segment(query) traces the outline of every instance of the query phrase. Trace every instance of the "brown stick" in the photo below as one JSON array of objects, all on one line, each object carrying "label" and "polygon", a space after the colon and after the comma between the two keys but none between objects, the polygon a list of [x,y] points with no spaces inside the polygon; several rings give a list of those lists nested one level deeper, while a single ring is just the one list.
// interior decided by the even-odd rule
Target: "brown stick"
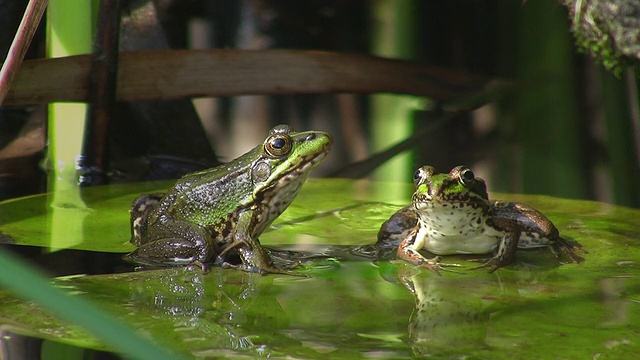
[{"label": "brown stick", "polygon": [[7,57],[0,70],[0,105],[2,105],[20,65],[35,33],[37,29],[43,13],[48,3],[48,0],[30,0],[26,8],[22,19],[12,43],[9,49]]},{"label": "brown stick", "polygon": [[[485,79],[449,69],[411,62],[361,55],[311,51],[277,50],[254,51],[246,50],[167,50],[156,51],[124,52],[120,54],[117,93],[117,101],[161,100],[196,97],[272,94],[313,93],[397,93],[426,96],[439,100],[447,100],[470,94],[485,85]],[[87,81],[91,60],[90,54],[62,58],[26,61],[17,75],[16,82],[6,100],[7,104],[22,104],[45,103],[56,101],[88,101]]]},{"label": "brown stick", "polygon": [[120,0],[101,0],[99,5],[97,31],[93,47],[93,55],[89,80],[89,99],[88,116],[85,129],[82,156],[77,164],[85,172],[81,179],[81,185],[95,185],[104,183],[108,180],[105,175],[109,165],[108,138],[111,119],[115,102],[115,98],[118,62],[121,9]]}]

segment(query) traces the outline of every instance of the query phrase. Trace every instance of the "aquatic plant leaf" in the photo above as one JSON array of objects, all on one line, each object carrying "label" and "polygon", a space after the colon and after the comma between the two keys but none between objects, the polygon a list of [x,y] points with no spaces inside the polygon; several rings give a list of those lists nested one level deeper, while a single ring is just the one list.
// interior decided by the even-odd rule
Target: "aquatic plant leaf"
[{"label": "aquatic plant leaf", "polygon": [[[497,359],[530,358],[532,349],[543,358],[563,354],[570,358],[602,357],[607,358],[629,358],[640,350],[634,325],[640,322],[640,223],[640,210],[587,201],[580,201],[541,196],[491,194],[491,198],[518,201],[539,209],[556,224],[563,236],[579,242],[588,252],[582,264],[563,264],[545,248],[517,251],[518,262],[490,274],[482,270],[469,270],[478,263],[466,261],[479,256],[445,256],[442,261],[461,264],[456,273],[448,272],[439,277],[398,260],[373,262],[350,252],[351,246],[374,243],[379,224],[408,201],[412,185],[334,179],[308,181],[287,211],[260,238],[272,251],[285,249],[323,255],[306,259],[296,271],[310,277],[302,278],[280,275],[261,275],[216,268],[206,275],[197,270],[181,268],[95,276],[71,276],[52,280],[54,285],[80,298],[96,303],[105,311],[179,353],[189,357],[256,356],[276,358],[338,358],[370,357],[409,358],[418,355],[453,358],[467,356]],[[169,183],[159,183],[101,187],[82,194],[89,213],[97,218],[83,224],[83,234],[102,237],[105,243],[82,241],[76,247],[128,252],[128,205],[139,193],[163,190]],[[105,349],[101,343],[79,327],[58,320],[31,302],[18,299],[9,293],[0,292],[0,318],[14,332],[88,348]],[[49,236],[51,231],[37,224],[45,218],[46,196],[0,203],[0,230],[5,234],[15,231],[18,241]],[[389,197],[388,186],[405,189],[403,198]]]},{"label": "aquatic plant leaf", "polygon": [[171,182],[151,182],[139,184],[127,184],[89,187],[55,193],[51,193],[7,200],[0,204],[0,240],[4,243],[45,247],[53,249],[67,248],[109,252],[127,252],[134,248],[129,242],[130,235],[128,211],[137,194],[154,191],[170,186]]}]

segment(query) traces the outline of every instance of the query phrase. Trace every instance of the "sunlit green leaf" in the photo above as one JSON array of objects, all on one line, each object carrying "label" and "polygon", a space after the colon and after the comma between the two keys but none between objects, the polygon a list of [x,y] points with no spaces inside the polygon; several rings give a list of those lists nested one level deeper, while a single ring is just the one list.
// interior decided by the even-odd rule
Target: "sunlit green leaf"
[{"label": "sunlit green leaf", "polygon": [[[469,256],[446,256],[444,262],[462,264],[455,272],[444,272],[441,277],[399,261],[376,262],[351,254],[348,246],[373,243],[380,224],[407,201],[413,185],[340,180],[315,180],[307,182],[292,205],[261,238],[270,247],[322,252],[333,259],[316,259],[295,270],[310,277],[302,278],[283,275],[261,275],[214,268],[210,273],[180,268],[109,275],[64,277],[52,283],[77,297],[99,304],[101,308],[150,338],[188,357],[259,357],[336,358],[373,357],[410,358],[417,354],[450,357],[470,356],[495,359],[530,358],[533,353],[549,359],[561,353],[568,358],[629,358],[640,351],[635,324],[640,323],[640,237],[639,210],[592,202],[537,196],[491,194],[493,198],[525,202],[543,212],[557,225],[562,235],[579,242],[588,251],[583,264],[562,264],[546,249],[518,251],[518,263],[490,274],[483,270],[469,270],[478,263],[468,262]],[[84,225],[85,234],[100,234],[105,243],[96,248],[128,252],[128,205],[139,193],[166,189],[167,183],[109,186],[82,193],[91,214],[113,213],[105,226],[96,221]],[[0,317],[16,331],[38,337],[96,349],[105,349],[102,341],[88,335],[79,327],[61,322],[27,301],[18,300],[9,293],[0,293]],[[10,216],[4,210],[21,202],[35,204],[35,197],[0,204],[3,234],[17,229],[26,240],[31,235],[25,225],[47,217],[43,210],[30,213],[35,218]],[[393,185],[406,190],[406,196],[386,199],[378,189]],[[37,200],[46,207],[45,196]]]}]

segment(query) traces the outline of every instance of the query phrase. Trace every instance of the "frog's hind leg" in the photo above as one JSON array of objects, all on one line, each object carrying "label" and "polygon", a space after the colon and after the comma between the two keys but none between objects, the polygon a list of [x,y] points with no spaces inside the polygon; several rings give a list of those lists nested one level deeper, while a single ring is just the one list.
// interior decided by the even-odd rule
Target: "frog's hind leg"
[{"label": "frog's hind leg", "polygon": [[144,244],[136,249],[132,252],[124,256],[125,260],[149,266],[173,266],[188,265],[198,261],[197,251],[194,247],[192,243],[185,239],[181,238],[166,238],[157,240]]},{"label": "frog's hind leg", "polygon": [[135,245],[139,246],[149,241],[146,236],[147,232],[147,220],[150,212],[157,208],[164,194],[165,193],[152,193],[150,194],[144,194],[137,197],[133,203],[130,212],[130,229],[131,237],[130,242]]},{"label": "frog's hind leg", "polygon": [[124,257],[128,261],[150,266],[178,266],[194,264],[200,265],[205,270],[203,264],[208,262],[215,249],[210,233],[204,228],[194,223],[182,222],[171,220],[166,220],[162,225],[156,225],[154,239],[141,245],[132,252]]}]

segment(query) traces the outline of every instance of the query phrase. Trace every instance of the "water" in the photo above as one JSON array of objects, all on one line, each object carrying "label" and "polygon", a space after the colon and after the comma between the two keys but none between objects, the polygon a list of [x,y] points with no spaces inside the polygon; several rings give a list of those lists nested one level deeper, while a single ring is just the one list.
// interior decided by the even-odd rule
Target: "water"
[{"label": "water", "polygon": [[[308,277],[250,274],[233,270],[213,269],[209,274],[182,268],[87,276],[71,276],[54,279],[54,284],[74,295],[88,299],[145,335],[189,358],[294,358],[307,359],[400,358],[428,357],[440,359],[607,359],[634,358],[640,351],[640,211],[591,202],[525,196],[495,197],[523,201],[543,211],[557,226],[563,235],[579,242],[588,252],[583,264],[564,264],[545,249],[518,251],[518,263],[490,274],[483,270],[469,270],[476,265],[463,256],[445,257],[444,262],[462,264],[458,272],[443,272],[441,277],[396,260],[375,262],[349,253],[350,246],[373,243],[379,224],[403,203],[373,196],[361,183],[334,180],[307,183],[298,199],[261,240],[274,248],[328,254],[328,258],[314,258],[295,271]],[[78,327],[61,322],[31,303],[0,292],[0,319],[15,332],[89,349],[110,350]],[[116,229],[126,237],[126,210],[130,195],[104,200],[124,215],[125,229]],[[107,211],[100,201],[89,205],[92,212]],[[120,237],[107,246],[114,248],[116,241],[128,246]]]},{"label": "water", "polygon": [[[460,358],[469,356],[480,359],[513,358],[593,358],[604,359],[631,358],[640,351],[640,285],[636,279],[637,265],[621,264],[616,275],[591,270],[584,265],[566,265],[540,270],[527,263],[491,274],[472,269],[463,273],[446,273],[439,277],[400,262],[384,262],[377,265],[367,261],[351,261],[336,265],[312,266],[300,271],[310,276],[306,278],[288,276],[247,274],[239,271],[216,269],[207,274],[187,269],[169,269],[120,274],[61,278],[54,283],[73,294],[90,299],[117,317],[181,354],[196,357],[231,355],[235,357],[304,358],[410,358],[416,355],[430,355],[442,358]],[[104,349],[100,342],[84,334],[82,330],[56,321],[27,302],[11,300],[9,295],[3,295],[0,317],[15,323],[38,337],[61,340],[96,349]]]}]

